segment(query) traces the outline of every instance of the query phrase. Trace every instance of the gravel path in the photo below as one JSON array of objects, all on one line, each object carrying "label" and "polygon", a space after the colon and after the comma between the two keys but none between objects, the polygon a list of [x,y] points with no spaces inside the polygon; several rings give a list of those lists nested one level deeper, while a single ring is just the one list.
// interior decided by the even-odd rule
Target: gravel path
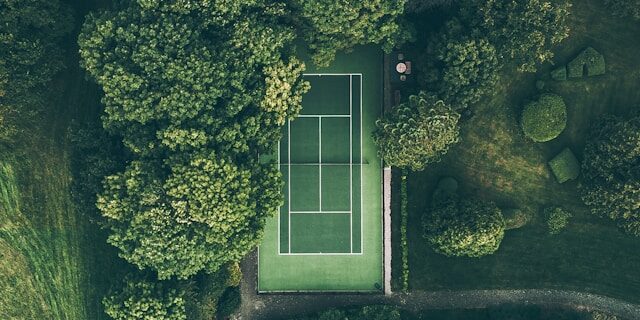
[{"label": "gravel path", "polygon": [[571,291],[534,289],[512,290],[472,290],[450,291],[413,291],[401,294],[397,293],[389,295],[319,294],[257,294],[256,286],[257,282],[257,255],[255,251],[242,262],[243,282],[241,286],[242,298],[242,304],[239,313],[234,318],[240,320],[285,319],[297,315],[311,313],[334,307],[385,303],[397,305],[414,313],[431,309],[460,309],[481,308],[512,303],[534,305],[559,305],[571,307],[576,309],[599,310],[627,319],[640,319],[640,306],[623,301],[593,294]]}]

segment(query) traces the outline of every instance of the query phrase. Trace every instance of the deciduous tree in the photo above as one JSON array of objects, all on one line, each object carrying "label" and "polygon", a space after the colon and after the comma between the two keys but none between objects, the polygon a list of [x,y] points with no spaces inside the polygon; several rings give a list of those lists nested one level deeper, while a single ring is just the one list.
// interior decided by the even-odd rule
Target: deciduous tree
[{"label": "deciduous tree", "polygon": [[441,100],[439,100],[432,95],[423,92],[418,95],[411,96],[408,102],[395,107],[393,111],[377,121],[377,127],[374,133],[374,140],[378,147],[380,156],[388,165],[401,168],[409,168],[413,170],[422,170],[427,164],[439,161],[440,157],[446,153],[451,145],[458,141],[459,131],[458,121],[460,116]]},{"label": "deciduous tree", "polygon": [[594,126],[587,140],[582,167],[583,173],[583,178],[580,188],[583,200],[595,214],[613,219],[627,232],[640,237],[640,117],[625,119],[618,117],[607,117]]}]

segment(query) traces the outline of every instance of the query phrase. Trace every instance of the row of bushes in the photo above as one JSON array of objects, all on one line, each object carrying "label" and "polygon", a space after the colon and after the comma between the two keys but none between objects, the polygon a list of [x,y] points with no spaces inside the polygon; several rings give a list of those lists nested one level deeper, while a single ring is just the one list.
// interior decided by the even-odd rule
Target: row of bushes
[{"label": "row of bushes", "polygon": [[407,181],[407,170],[403,170],[401,180],[401,225],[400,229],[401,233],[402,264],[402,287],[403,291],[407,291],[409,286],[409,272],[408,253],[409,255],[407,236],[408,212],[408,204]]}]

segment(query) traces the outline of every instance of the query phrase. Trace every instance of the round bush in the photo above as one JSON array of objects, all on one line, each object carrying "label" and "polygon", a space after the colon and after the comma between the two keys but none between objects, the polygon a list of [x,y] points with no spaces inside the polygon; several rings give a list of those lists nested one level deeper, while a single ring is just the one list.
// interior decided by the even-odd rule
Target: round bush
[{"label": "round bush", "polygon": [[522,128],[525,135],[534,141],[539,142],[546,142],[554,139],[560,135],[565,128],[567,119],[566,106],[561,96],[553,94],[544,94],[539,97],[538,101],[531,102],[525,106],[522,116]]}]

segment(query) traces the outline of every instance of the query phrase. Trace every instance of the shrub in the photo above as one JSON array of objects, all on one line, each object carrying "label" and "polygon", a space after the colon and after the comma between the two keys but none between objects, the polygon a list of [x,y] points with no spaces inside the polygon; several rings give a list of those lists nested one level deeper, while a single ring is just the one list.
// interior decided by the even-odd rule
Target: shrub
[{"label": "shrub", "polygon": [[534,141],[539,142],[544,142],[552,140],[559,136],[565,128],[567,119],[566,106],[563,100],[559,95],[551,94],[542,94],[537,101],[530,102],[525,107],[522,116],[521,124],[525,135]]},{"label": "shrub", "polygon": [[605,0],[605,2],[610,9],[613,14],[622,17],[630,17],[635,19],[640,20],[640,0]]},{"label": "shrub", "polygon": [[580,78],[584,76],[594,76],[605,74],[606,68],[604,57],[599,52],[592,48],[589,47],[579,54],[575,59],[568,63],[567,68],[568,78]]},{"label": "shrub", "polygon": [[520,228],[524,226],[528,223],[531,218],[531,216],[524,211],[520,209],[507,209],[502,211],[505,218],[505,229],[508,230],[516,229]]},{"label": "shrub", "polygon": [[479,257],[494,253],[498,248],[504,236],[505,222],[501,211],[494,203],[481,201],[477,199],[460,199],[453,197],[436,204],[430,213],[425,213],[423,217],[424,235],[436,252],[449,256],[458,256]]},{"label": "shrub", "polygon": [[407,171],[403,169],[401,180],[401,238],[402,260],[402,287],[403,291],[407,291],[409,286],[409,270],[408,257],[409,253],[408,246],[407,234],[408,212],[408,205],[407,182]]},{"label": "shrub", "polygon": [[391,112],[376,122],[377,127],[374,133],[374,140],[378,147],[380,157],[390,166],[401,168],[407,168],[418,171],[423,169],[427,164],[439,161],[442,155],[446,154],[450,146],[458,141],[459,129],[458,122],[460,115],[440,100],[431,95],[422,92],[418,95],[414,95],[409,98],[409,102],[399,105]]},{"label": "shrub", "polygon": [[559,81],[563,81],[567,80],[567,70],[566,66],[561,66],[551,71],[551,78],[554,80]]},{"label": "shrub", "polygon": [[579,162],[573,153],[569,148],[565,148],[564,150],[551,160],[549,161],[549,165],[554,175],[559,183],[563,183],[567,181],[576,179],[580,173],[580,164]]},{"label": "shrub", "polygon": [[619,117],[605,117],[591,129],[584,152],[584,160],[582,164],[582,182],[580,189],[584,203],[591,209],[592,213],[612,219],[627,232],[640,237],[640,207],[638,203],[640,188],[640,138],[640,116],[627,119]]},{"label": "shrub", "polygon": [[240,306],[241,302],[241,295],[239,287],[228,287],[224,292],[218,301],[217,312],[220,318],[225,318],[229,316],[235,312]]},{"label": "shrub", "polygon": [[133,320],[137,319],[144,320],[150,319],[165,320],[186,320],[185,295],[184,290],[177,288],[174,282],[158,281],[152,277],[136,275],[130,275],[125,278],[123,288],[112,293],[103,299],[103,304],[105,311],[112,319],[121,320]]},{"label": "shrub", "polygon": [[594,320],[618,320],[618,318],[617,316],[608,314],[603,312],[598,311],[595,311],[591,312],[591,319]]},{"label": "shrub", "polygon": [[559,234],[562,230],[566,228],[569,220],[573,215],[570,213],[559,207],[553,207],[547,208],[544,211],[547,221],[548,230],[550,234],[554,235]]},{"label": "shrub", "polygon": [[[308,317],[304,317],[303,320],[400,320],[401,318],[400,310],[396,306],[386,305],[371,305],[362,307],[356,308],[330,309]],[[299,317],[294,319],[300,319]]]}]

